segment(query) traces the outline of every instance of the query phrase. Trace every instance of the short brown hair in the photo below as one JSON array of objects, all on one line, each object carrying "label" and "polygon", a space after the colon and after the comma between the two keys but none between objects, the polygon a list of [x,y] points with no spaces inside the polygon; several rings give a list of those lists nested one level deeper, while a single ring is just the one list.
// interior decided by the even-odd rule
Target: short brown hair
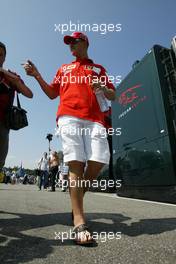
[{"label": "short brown hair", "polygon": [[0,43],[0,48],[3,48],[4,49],[5,57],[6,55],[6,48],[5,43],[4,45],[1,41]]}]

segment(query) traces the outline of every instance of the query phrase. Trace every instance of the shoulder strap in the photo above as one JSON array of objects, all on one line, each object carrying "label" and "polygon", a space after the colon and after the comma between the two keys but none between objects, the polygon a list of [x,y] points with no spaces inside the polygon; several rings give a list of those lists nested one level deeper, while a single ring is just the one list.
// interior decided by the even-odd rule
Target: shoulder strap
[{"label": "shoulder strap", "polygon": [[22,109],[21,108],[19,97],[17,92],[15,92],[17,95],[17,104],[18,108]]},{"label": "shoulder strap", "polygon": [[14,99],[14,95],[15,91],[11,88],[9,88],[9,95],[10,99],[9,103],[9,107],[12,107],[13,105]]}]

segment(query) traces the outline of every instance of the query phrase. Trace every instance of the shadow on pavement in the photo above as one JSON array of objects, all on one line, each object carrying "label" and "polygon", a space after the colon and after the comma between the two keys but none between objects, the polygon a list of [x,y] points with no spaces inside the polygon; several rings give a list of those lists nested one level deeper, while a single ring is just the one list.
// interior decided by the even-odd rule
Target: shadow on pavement
[{"label": "shadow on pavement", "polygon": [[[53,246],[71,246],[75,245],[73,241],[68,239],[63,242],[60,240],[54,238],[54,229],[52,235],[53,239],[49,239],[37,236],[27,235],[22,232],[34,229],[50,227],[55,225],[72,226],[71,217],[70,213],[61,213],[37,215],[15,213],[0,211],[1,214],[10,215],[10,219],[7,215],[5,219],[0,219],[0,243],[4,243],[0,248],[0,263],[4,264],[9,263],[15,264],[28,262],[38,258],[44,259],[54,251]],[[131,218],[120,214],[94,213],[87,213],[88,225],[91,225],[91,230],[98,233],[105,232],[114,232],[112,233],[120,232],[124,235],[132,237],[143,235],[145,234],[150,235],[159,234],[168,231],[176,230],[176,218],[147,219],[143,219],[137,222],[125,223],[125,221],[130,220],[131,222]]]}]

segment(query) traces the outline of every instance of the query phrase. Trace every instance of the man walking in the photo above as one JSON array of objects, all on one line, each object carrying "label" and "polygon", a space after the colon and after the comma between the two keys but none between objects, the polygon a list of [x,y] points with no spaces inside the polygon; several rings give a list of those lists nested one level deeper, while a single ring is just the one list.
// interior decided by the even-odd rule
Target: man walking
[{"label": "man walking", "polygon": [[38,169],[40,170],[39,183],[39,190],[41,190],[43,184],[43,188],[46,189],[47,189],[48,185],[48,173],[49,165],[49,161],[47,157],[47,153],[45,151],[41,159],[39,160],[38,165]]},{"label": "man walking", "polygon": [[[87,188],[79,183],[85,180],[94,181],[104,165],[109,163],[109,150],[107,138],[101,135],[104,130],[104,114],[101,109],[97,95],[101,95],[103,99],[115,100],[115,89],[112,83],[109,82],[105,69],[100,65],[94,63],[88,56],[87,52],[89,44],[87,36],[81,32],[75,32],[70,36],[64,36],[64,43],[68,45],[73,56],[77,59],[69,64],[65,64],[58,70],[54,79],[50,85],[46,83],[33,63],[29,60],[24,66],[27,74],[32,76],[36,79],[47,96],[53,100],[60,95],[60,104],[57,113],[57,120],[63,148],[64,160],[69,166],[69,177],[70,183],[77,183],[75,184],[70,184],[70,195],[73,212],[73,216],[75,239],[78,244],[85,244],[94,242],[87,226],[83,206],[83,197]],[[73,135],[73,129],[75,132]]]}]

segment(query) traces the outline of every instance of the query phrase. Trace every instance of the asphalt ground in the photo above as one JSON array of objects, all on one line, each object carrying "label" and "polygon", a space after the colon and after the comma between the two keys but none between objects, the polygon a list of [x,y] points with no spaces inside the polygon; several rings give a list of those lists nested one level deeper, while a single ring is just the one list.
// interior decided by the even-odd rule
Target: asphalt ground
[{"label": "asphalt ground", "polygon": [[85,247],[76,245],[74,241],[70,237],[70,233],[72,229],[70,198],[68,192],[63,193],[60,189],[56,189],[56,192],[38,191],[36,186],[30,185],[10,185],[0,184],[0,264],[12,263],[15,264],[24,263],[37,264],[42,263],[53,264],[60,263],[71,264],[83,263],[85,264],[94,263],[135,264],[176,264],[176,205],[153,202],[117,197],[115,194],[87,193],[85,199],[85,207],[87,222],[91,229],[97,242],[93,247]]}]

